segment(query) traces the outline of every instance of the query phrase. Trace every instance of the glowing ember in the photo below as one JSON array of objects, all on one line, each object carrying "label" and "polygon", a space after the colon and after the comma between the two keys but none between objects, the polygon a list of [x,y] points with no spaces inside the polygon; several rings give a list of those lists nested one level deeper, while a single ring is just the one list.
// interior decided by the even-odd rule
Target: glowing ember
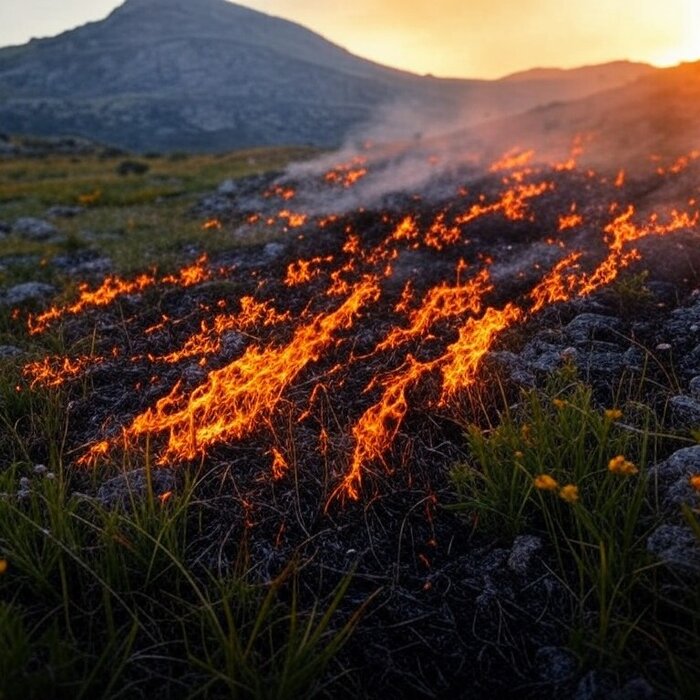
[{"label": "glowing ember", "polygon": [[[51,356],[25,365],[24,376],[30,388],[58,388],[89,376],[83,390],[104,379],[104,368],[128,366],[138,405],[116,423],[111,419],[77,463],[84,465],[115,459],[120,450],[152,449],[160,466],[207,458],[216,448],[234,445],[255,435],[267,479],[283,480],[315,459],[323,462],[331,475],[330,498],[357,499],[374,469],[394,471],[404,423],[412,412],[440,411],[451,417],[483,378],[482,363],[509,330],[554,304],[586,296],[609,284],[642,255],[639,240],[697,230],[700,217],[693,196],[687,210],[639,214],[633,205],[612,202],[629,194],[625,169],[603,175],[576,170],[587,136],[577,136],[564,160],[543,168],[533,150],[513,149],[485,168],[489,174],[465,187],[453,182],[454,201],[425,204],[415,197],[400,211],[316,215],[277,207],[294,199],[297,211],[303,199],[292,186],[276,185],[266,192],[268,210],[244,217],[301,242],[297,255],[240,267],[240,276],[232,277],[231,269],[213,270],[205,255],[173,274],[144,273],[130,280],[110,275],[98,286],[80,285],[75,299],[28,318],[29,331],[37,335],[68,316],[76,318],[95,309],[113,312],[127,298],[134,316],[119,315],[127,339],[118,342],[95,330],[94,354]],[[315,186],[331,197],[367,176],[368,161],[358,157],[329,170]],[[660,177],[679,177],[700,155],[695,151],[681,157],[653,161]],[[280,435],[282,421],[310,432],[308,455],[301,457]],[[185,301],[154,307],[138,299],[146,290],[163,290]],[[521,253],[534,236],[548,263]],[[575,203],[559,185],[574,182],[584,200]],[[440,159],[423,153],[420,159],[440,168]],[[202,228],[219,229],[222,222],[211,218]],[[211,279],[228,280],[217,292]],[[591,202],[591,190],[604,198]]]}]

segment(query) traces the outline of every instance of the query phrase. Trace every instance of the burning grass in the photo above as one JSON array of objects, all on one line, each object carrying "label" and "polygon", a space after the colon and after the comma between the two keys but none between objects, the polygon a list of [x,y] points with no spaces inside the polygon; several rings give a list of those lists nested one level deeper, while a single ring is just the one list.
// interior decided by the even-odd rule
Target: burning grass
[{"label": "burning grass", "polygon": [[[517,642],[486,641],[514,657],[509,683],[528,684],[523,666],[538,641],[523,630],[545,617],[550,640],[567,638],[582,666],[608,665],[623,674],[641,663],[637,652],[645,636],[660,639],[648,657],[663,665],[659,688],[690,686],[695,656],[666,641],[682,607],[690,612],[683,637],[691,646],[699,640],[697,611],[687,588],[674,611],[642,550],[644,535],[661,517],[649,492],[646,464],[690,440],[685,432],[662,419],[675,367],[647,355],[648,370],[633,379],[616,374],[585,388],[569,374],[562,384],[520,395],[514,378],[489,364],[589,306],[598,310],[609,293],[632,314],[642,307],[652,323],[669,310],[651,305],[646,296],[645,266],[683,298],[697,282],[698,206],[693,195],[660,207],[639,195],[649,183],[576,169],[580,139],[561,163],[541,164],[533,151],[513,150],[480,170],[452,174],[448,196],[398,196],[374,208],[328,210],[328,202],[373,186],[373,157],[347,161],[305,182],[276,181],[253,193],[243,187],[215,217],[203,216],[197,230],[217,242],[207,257],[195,255],[177,270],[154,269],[83,283],[47,308],[19,311],[5,322],[41,352],[31,361],[16,361],[12,382],[3,388],[9,493],[20,465],[45,460],[59,477],[56,494],[48,480],[0,503],[15,528],[0,539],[20,594],[5,611],[11,633],[43,646],[52,634],[68,633],[79,664],[60,682],[67,687],[83,674],[92,648],[104,650],[90,659],[95,669],[82,688],[88,696],[103,676],[122,689],[154,659],[164,678],[185,667],[189,680],[165,683],[174,697],[202,683],[203,694],[293,697],[361,661],[363,642],[377,653],[385,642],[390,664],[364,659],[376,688],[387,688],[404,673],[401,690],[428,693],[431,682],[449,685],[464,678],[463,666],[445,681],[452,654],[479,656],[477,634],[436,658],[437,638],[458,639],[457,627],[477,619],[481,604],[455,582],[468,575],[469,522],[483,541],[533,532],[545,538],[564,602],[531,618],[509,607],[519,626]],[[147,489],[126,508],[100,505],[74,491],[94,492],[108,473],[145,470]],[[31,592],[50,581],[62,619],[27,630]],[[638,622],[637,596],[665,610],[648,627]],[[261,229],[276,239],[273,246],[231,247]],[[645,178],[684,178],[696,163],[690,156],[681,168],[650,172]],[[654,331],[630,326],[616,332],[641,348]],[[71,599],[72,579],[96,593],[82,608]],[[429,625],[450,625],[439,596],[455,608],[458,626],[443,634]],[[381,587],[380,603],[358,627],[357,612]],[[345,693],[370,692],[361,677],[349,673]],[[405,624],[416,649],[403,654],[397,630]],[[502,688],[483,668],[474,687]],[[175,481],[165,490],[153,490],[155,476],[168,473]],[[437,507],[456,500],[470,522]],[[552,621],[572,604],[576,615]],[[685,258],[664,266],[671,250]],[[71,632],[89,620],[89,635]],[[340,649],[355,629],[351,652]]]}]

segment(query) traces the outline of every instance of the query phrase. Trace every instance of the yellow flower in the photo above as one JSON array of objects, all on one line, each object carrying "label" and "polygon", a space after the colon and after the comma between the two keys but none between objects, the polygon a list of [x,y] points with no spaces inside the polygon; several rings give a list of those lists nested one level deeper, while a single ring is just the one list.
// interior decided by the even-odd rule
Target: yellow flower
[{"label": "yellow flower", "polygon": [[558,489],[558,484],[556,480],[551,476],[546,474],[539,474],[533,481],[534,486],[539,490],[552,491]]},{"label": "yellow flower", "polygon": [[528,423],[521,426],[521,435],[524,441],[528,444],[531,440],[531,433],[532,435],[531,427]]},{"label": "yellow flower", "polygon": [[617,409],[606,409],[605,412],[605,418],[610,421],[615,421],[621,419],[623,414],[621,410]]},{"label": "yellow flower", "polygon": [[692,476],[689,479],[691,487],[697,492],[700,493],[700,474],[696,474]]},{"label": "yellow flower", "polygon": [[567,402],[563,400],[556,398],[552,400],[553,405],[558,409],[563,409],[567,404]]},{"label": "yellow flower", "polygon": [[0,559],[0,575],[5,574],[8,568],[8,564],[7,560],[3,559]]},{"label": "yellow flower", "polygon": [[515,452],[514,455],[516,459],[521,459],[524,457],[524,453],[523,452],[518,450],[518,451]]},{"label": "yellow flower", "polygon": [[625,476],[628,476],[637,474],[639,470],[633,463],[625,459],[624,455],[618,455],[610,460],[608,464],[608,468],[612,473]]},{"label": "yellow flower", "polygon": [[567,484],[561,488],[559,492],[559,496],[565,501],[569,503],[576,503],[579,499],[579,491],[578,487],[572,484]]}]

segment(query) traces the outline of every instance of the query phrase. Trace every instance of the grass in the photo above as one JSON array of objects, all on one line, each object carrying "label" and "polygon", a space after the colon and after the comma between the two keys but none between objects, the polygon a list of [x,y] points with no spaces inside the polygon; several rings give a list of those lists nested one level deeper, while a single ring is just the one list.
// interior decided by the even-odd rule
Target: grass
[{"label": "grass", "polygon": [[[102,157],[99,153],[71,157],[57,154],[40,158],[0,159],[0,220],[10,221],[22,216],[44,217],[48,207],[55,205],[82,205],[86,210],[78,217],[55,222],[62,236],[55,242],[34,242],[10,236],[0,241],[0,261],[15,258],[14,262],[0,271],[0,284],[18,283],[26,280],[60,282],[60,276],[49,263],[55,256],[84,248],[95,250],[111,259],[116,270],[125,274],[156,264],[165,269],[182,262],[183,250],[189,247],[213,252],[231,247],[231,239],[223,232],[202,230],[202,222],[188,212],[202,193],[215,189],[223,180],[283,169],[289,162],[314,154],[309,148],[268,148],[217,155],[155,156],[138,160],[149,168],[146,172],[119,175],[119,165],[130,158],[123,156]],[[251,242],[258,242],[268,234],[264,227]]]},{"label": "grass", "polygon": [[[329,666],[357,624],[363,606],[350,616],[339,611],[352,575],[340,576],[330,596],[325,582],[309,604],[307,575],[303,601],[298,580],[306,562],[298,554],[271,580],[262,580],[247,556],[244,532],[234,562],[207,566],[199,560],[202,539],[208,537],[208,502],[199,496],[205,479],[191,474],[167,499],[155,491],[147,459],[142,465],[148,477],[146,494],[127,490],[124,503],[106,503],[80,495],[81,490],[97,491],[95,478],[65,468],[66,396],[60,391],[16,391],[23,362],[0,358],[0,455],[0,698],[223,697],[276,699],[306,697],[332,690],[334,675]],[[71,158],[54,154],[40,159],[0,160],[0,219],[43,215],[48,205],[81,203],[86,209],[78,218],[56,222],[63,239],[56,243],[37,243],[10,236],[0,242],[0,258],[6,261],[0,281],[4,286],[28,280],[52,282],[65,292],[73,283],[54,269],[50,261],[57,255],[89,247],[112,259],[115,271],[125,274],[154,264],[165,271],[183,261],[183,249],[205,247],[210,252],[232,246],[230,238],[201,229],[201,222],[187,214],[201,192],[213,189],[224,179],[277,169],[309,152],[298,149],[268,149],[220,156],[148,157],[145,172],[122,176],[116,171],[124,156],[103,158],[96,154]],[[0,341],[36,350],[66,351],[60,333],[46,335],[40,343],[28,337],[9,309],[0,308]],[[48,466],[34,470],[38,454]]]},{"label": "grass", "polygon": [[[650,407],[634,401],[605,409],[595,405],[590,387],[578,379],[572,366],[553,376],[544,389],[524,391],[515,409],[505,411],[499,424],[488,431],[471,425],[466,436],[471,459],[452,468],[451,478],[457,498],[456,509],[467,512],[482,531],[509,538],[525,533],[539,533],[547,543],[554,574],[568,592],[573,610],[561,624],[568,630],[569,645],[585,666],[609,668],[618,671],[642,669],[647,662],[665,659],[654,680],[663,692],[675,688],[680,697],[693,697],[697,684],[700,659],[700,602],[695,582],[674,576],[647,552],[646,539],[663,520],[648,466],[653,463],[660,444],[668,439]],[[699,535],[698,514],[687,509],[685,515]]]},{"label": "grass", "polygon": [[15,463],[0,475],[0,550],[3,562],[0,589],[0,697],[82,698],[133,697],[154,693],[163,697],[295,698],[312,696],[327,666],[356,626],[360,610],[348,619],[339,619],[338,608],[351,577],[343,577],[330,598],[304,610],[298,603],[298,561],[293,561],[270,583],[254,581],[242,545],[238,562],[215,573],[194,561],[192,543],[202,536],[202,503],[197,500],[198,479],[193,478],[168,499],[156,496],[150,487],[146,497],[132,493],[122,508],[109,507],[73,492],[67,473],[50,471],[38,474],[27,464]]}]

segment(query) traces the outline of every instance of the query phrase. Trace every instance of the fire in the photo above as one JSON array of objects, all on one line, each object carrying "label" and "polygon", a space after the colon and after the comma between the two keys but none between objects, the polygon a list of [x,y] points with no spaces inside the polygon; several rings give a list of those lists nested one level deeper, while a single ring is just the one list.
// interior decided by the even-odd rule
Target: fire
[{"label": "fire", "polygon": [[324,175],[324,180],[331,185],[338,185],[347,188],[351,187],[367,175],[368,171],[365,166],[366,158],[357,156],[349,162],[340,164],[336,166]]},{"label": "fire", "polygon": [[167,445],[158,462],[164,464],[172,460],[190,460],[203,453],[212,445],[229,440],[238,440],[257,429],[275,409],[284,392],[309,364],[318,360],[325,349],[337,342],[336,333],[349,329],[363,307],[379,298],[379,287],[377,278],[368,277],[357,283],[344,303],[333,312],[316,316],[311,322],[297,329],[290,343],[281,347],[249,347],[242,357],[221,369],[210,372],[205,382],[188,395],[181,394],[179,383],[152,408],[138,416],[126,431],[127,439],[131,440],[151,434],[168,433]]},{"label": "fire", "polygon": [[[475,385],[484,381],[483,360],[517,326],[554,304],[589,295],[609,284],[642,255],[641,240],[697,229],[700,219],[693,196],[686,211],[640,212],[631,204],[610,202],[629,194],[624,168],[602,175],[576,169],[588,137],[577,136],[563,162],[543,166],[534,151],[517,147],[487,166],[484,178],[450,190],[459,195],[433,204],[415,198],[400,211],[314,215],[300,210],[304,199],[292,186],[277,184],[266,192],[266,211],[246,215],[248,223],[265,223],[281,234],[304,227],[301,254],[246,267],[224,294],[208,281],[231,278],[231,269],[216,269],[204,255],[171,275],[150,271],[129,279],[110,275],[98,286],[80,285],[74,298],[28,318],[29,332],[38,335],[66,317],[76,318],[96,309],[113,309],[128,298],[130,315],[121,321],[132,342],[111,340],[96,328],[92,353],[51,356],[26,364],[23,374],[29,389],[62,387],[89,375],[84,391],[110,373],[95,368],[129,366],[129,385],[159,393],[156,402],[137,389],[131,413],[98,435],[77,464],[92,465],[148,444],[161,466],[208,458],[216,448],[254,438],[268,464],[266,479],[283,480],[315,459],[322,460],[332,477],[329,499],[359,499],[374,469],[395,472],[405,422],[435,409],[451,417]],[[322,181],[335,188],[350,188],[369,173],[367,159],[358,157],[328,170]],[[654,163],[662,176],[676,176],[691,166],[700,151]],[[289,430],[311,431],[308,457],[291,448],[280,424],[283,415]],[[139,296],[163,289],[184,301],[153,308]],[[547,242],[546,265],[520,253],[535,236],[540,250]],[[573,203],[560,184],[580,186],[582,201]],[[202,228],[220,229],[221,221],[211,218]],[[278,212],[279,200],[296,204]],[[604,199],[592,201],[589,192],[602,192]],[[498,240],[489,247],[491,231]]]}]

